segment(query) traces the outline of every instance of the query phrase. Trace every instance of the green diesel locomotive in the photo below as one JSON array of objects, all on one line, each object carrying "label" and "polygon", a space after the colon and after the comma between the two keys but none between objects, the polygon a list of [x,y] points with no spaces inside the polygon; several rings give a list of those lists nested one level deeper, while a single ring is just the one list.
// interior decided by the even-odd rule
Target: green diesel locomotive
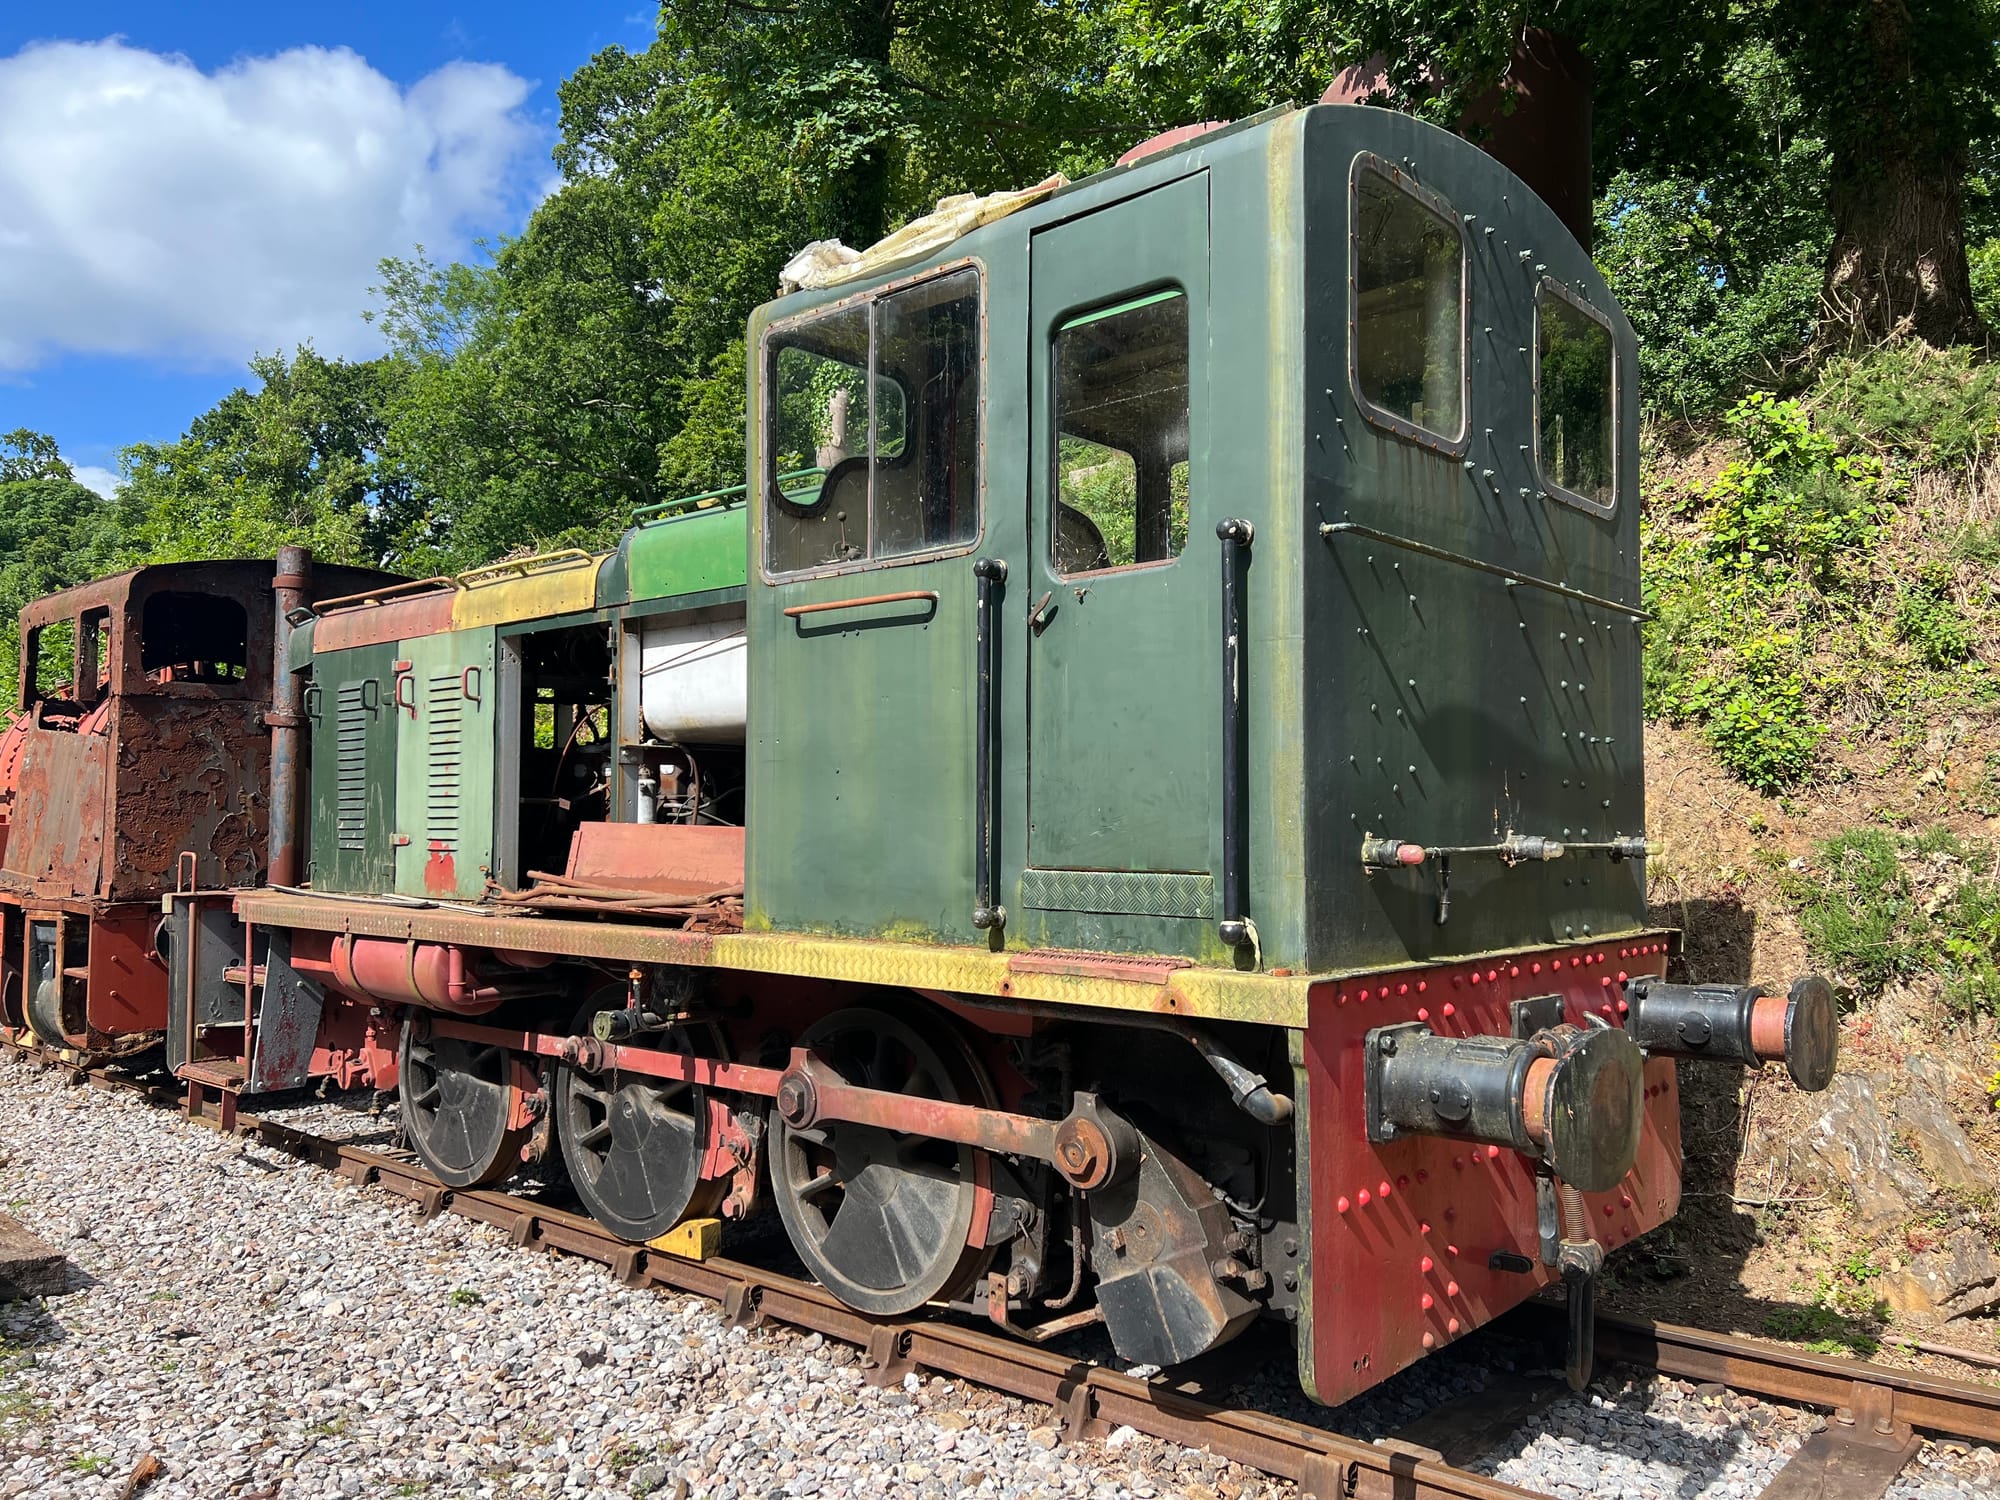
[{"label": "green diesel locomotive", "polygon": [[[1675,1057],[1786,1062],[1802,1087],[1824,1087],[1835,1063],[1831,996],[1815,979],[1784,992],[1666,983],[1675,936],[1646,917],[1634,335],[1584,249],[1525,183],[1471,143],[1402,115],[1346,105],[1282,110],[1180,137],[900,261],[878,256],[760,308],[750,322],[748,484],[651,510],[608,556],[563,553],[311,603],[309,558],[279,559],[268,883],[167,895],[168,1059],[185,1081],[234,1096],[329,1078],[399,1090],[408,1139],[446,1185],[490,1184],[557,1154],[589,1211],[635,1243],[773,1206],[804,1263],[836,1296],[874,1315],[953,1305],[1035,1338],[1101,1321],[1121,1356],[1165,1366],[1205,1353],[1260,1317],[1292,1324],[1305,1389],[1338,1402],[1562,1278],[1582,1315],[1601,1257],[1676,1213],[1681,1173]],[[80,996],[59,1039],[88,1046],[110,1032]]]}]

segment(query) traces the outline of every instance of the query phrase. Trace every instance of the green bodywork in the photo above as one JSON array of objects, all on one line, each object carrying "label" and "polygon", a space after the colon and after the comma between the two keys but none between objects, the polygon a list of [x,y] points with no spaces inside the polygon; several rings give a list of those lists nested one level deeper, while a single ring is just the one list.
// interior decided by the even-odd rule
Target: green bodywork
[{"label": "green bodywork", "polygon": [[[1516,833],[1580,844],[1643,833],[1637,619],[1637,417],[1634,337],[1585,252],[1520,182],[1474,146],[1401,115],[1343,105],[1262,116],[1078,184],[958,239],[925,264],[767,304],[751,320],[749,488],[658,509],[598,565],[594,617],[615,625],[715,608],[744,610],[750,653],[746,922],[755,931],[1175,956],[1240,969],[1346,972],[1638,930],[1644,915],[1643,864],[1588,851],[1537,864],[1464,853],[1450,863],[1448,918],[1440,922],[1439,860],[1416,870],[1363,868],[1363,837],[1477,847]],[[760,566],[775,458],[764,430],[768,337],[948,269],[979,273],[979,530],[969,543],[776,578]],[[1051,348],[1078,317],[1178,292],[1188,327],[1185,545],[1170,561],[1067,577],[1055,564],[1048,520],[1057,459]],[[496,639],[519,623],[317,656],[303,631],[316,682],[314,882],[329,889],[426,891],[440,774],[394,706],[394,659],[410,661],[419,693],[500,660]],[[1360,401],[1351,371],[1351,208],[1359,158],[1411,184],[1463,231],[1466,338],[1463,436],[1443,442],[1396,430]],[[1548,277],[1608,324],[1616,347],[1618,502],[1609,514],[1549,493],[1536,465],[1536,292]],[[1218,938],[1223,717],[1220,520],[1252,525],[1244,579],[1248,910],[1255,941],[1229,949]],[[975,928],[975,561],[999,559],[992,738],[998,928]],[[473,897],[492,842],[497,715],[480,703],[462,718],[455,895]],[[783,473],[776,488],[795,502],[819,479]],[[362,808],[365,837],[336,827],[340,807]]]},{"label": "green bodywork", "polygon": [[[953,242],[933,264],[980,268],[984,301],[983,530],[976,544],[937,555],[750,583],[749,922],[770,929],[1164,955],[1304,972],[1361,969],[1639,929],[1645,914],[1641,865],[1590,852],[1532,865],[1467,853],[1451,863],[1448,918],[1440,924],[1436,869],[1367,871],[1359,859],[1365,835],[1474,847],[1517,833],[1582,843],[1643,832],[1637,656],[1637,434],[1634,337],[1585,252],[1524,186],[1477,148],[1407,117],[1356,107],[1318,107],[1245,123],[1081,184]],[[1065,320],[1169,283],[1189,296],[1192,353],[1188,542],[1173,562],[1071,580],[1052,567],[1046,520],[1054,464],[1048,351]],[[1431,445],[1374,421],[1349,380],[1351,170],[1364,152],[1442,201],[1464,227],[1468,366],[1464,438]],[[1622,493],[1609,517],[1547,494],[1535,468],[1535,292],[1544,276],[1560,280],[1611,326],[1620,376],[1615,432]],[[1249,913],[1255,945],[1223,949],[1214,924],[1222,850],[1220,520],[1254,526],[1245,579]],[[999,930],[975,929],[975,560],[1005,560],[994,677]],[[868,282],[782,298],[753,316],[752,349],[816,309],[853,303],[927,274],[915,264]],[[918,591],[938,598],[787,617],[786,608]],[[766,409],[766,363],[751,360],[750,411]],[[753,420],[749,473],[767,475],[773,461]],[[753,506],[751,556],[763,556],[761,505]]]}]

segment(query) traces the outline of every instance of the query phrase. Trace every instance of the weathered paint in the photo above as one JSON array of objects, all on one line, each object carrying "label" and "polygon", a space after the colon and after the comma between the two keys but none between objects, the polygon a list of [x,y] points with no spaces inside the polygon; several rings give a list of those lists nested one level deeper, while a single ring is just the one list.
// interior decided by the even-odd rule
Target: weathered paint
[{"label": "weathered paint", "polygon": [[651,925],[402,909],[342,900],[247,892],[238,897],[237,912],[247,920],[266,925],[453,944],[479,949],[706,967],[816,979],[843,984],[929,990],[1102,1009],[1302,1027],[1311,980],[1189,966],[1121,977],[1091,954],[1042,967],[1035,953],[993,953],[967,947],[758,933],[716,934]]},{"label": "weathered paint", "polygon": [[405,895],[472,901],[483,895],[493,860],[495,748],[496,742],[494,639],[491,629],[472,629],[401,641],[394,698],[397,721],[394,821],[395,890]]},{"label": "weathered paint", "polygon": [[747,513],[741,501],[669,516],[634,528],[622,540],[619,551],[624,561],[623,597],[598,599],[600,604],[664,599],[741,586],[746,582]]},{"label": "weathered paint", "polygon": [[[1524,1301],[1556,1276],[1540,1259],[1534,1162],[1507,1149],[1416,1134],[1378,1145],[1367,1140],[1363,1113],[1363,1039],[1373,1027],[1422,1020],[1442,1035],[1511,1034],[1509,1005],[1516,1000],[1561,993],[1568,1022],[1622,1022],[1620,976],[1663,972],[1669,944],[1657,933],[1646,939],[1539,952],[1320,983],[1312,991],[1301,1059],[1308,1104],[1300,1131],[1308,1148],[1300,1179],[1302,1212],[1310,1226],[1310,1276],[1298,1347],[1302,1384],[1317,1400],[1336,1405]],[[1673,1059],[1657,1058],[1644,1071],[1645,1121],[1638,1161],[1617,1189],[1585,1196],[1592,1229],[1607,1248],[1616,1248],[1674,1216],[1680,1199],[1680,1121]],[[1525,1259],[1526,1271],[1491,1265],[1496,1253]]]},{"label": "weathered paint", "polygon": [[[466,575],[474,581],[452,593],[451,628],[461,630],[525,620],[534,620],[591,610],[595,607],[597,573],[602,556],[577,556],[550,561],[517,577],[495,572],[480,576]],[[423,633],[411,630],[406,636]]]}]

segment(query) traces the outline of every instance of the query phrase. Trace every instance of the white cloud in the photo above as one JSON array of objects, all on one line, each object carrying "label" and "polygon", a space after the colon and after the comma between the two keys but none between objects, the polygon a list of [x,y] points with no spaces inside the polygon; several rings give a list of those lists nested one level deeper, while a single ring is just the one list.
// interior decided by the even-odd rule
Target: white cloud
[{"label": "white cloud", "polygon": [[115,471],[96,466],[74,465],[73,471],[76,481],[105,498],[111,499],[122,482],[121,476]]},{"label": "white cloud", "polygon": [[360,317],[381,256],[407,255],[418,241],[442,258],[463,252],[469,234],[514,228],[544,186],[535,164],[547,140],[520,111],[532,85],[496,64],[451,63],[404,90],[348,49],[299,48],[203,73],[185,58],[151,53],[112,41],[36,44],[0,61],[0,368],[31,368],[57,350],[229,362],[310,339],[326,354],[371,352],[379,343]]}]

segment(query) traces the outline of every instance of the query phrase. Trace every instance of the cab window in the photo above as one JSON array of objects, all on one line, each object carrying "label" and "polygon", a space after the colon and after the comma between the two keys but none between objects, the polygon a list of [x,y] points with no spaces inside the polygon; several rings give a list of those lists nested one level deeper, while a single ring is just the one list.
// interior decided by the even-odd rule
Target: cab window
[{"label": "cab window", "polygon": [[1546,278],[1538,289],[1535,379],[1537,427],[1537,462],[1544,487],[1558,496],[1608,513],[1615,505],[1616,491],[1615,353],[1610,326],[1562,284]]},{"label": "cab window", "polygon": [[968,268],[848,305],[783,329],[768,340],[765,492],[767,569],[776,574],[815,571],[964,547],[979,535],[980,318],[978,273]]},{"label": "cab window", "polygon": [[1456,443],[1463,437],[1466,373],[1463,234],[1443,201],[1418,193],[1365,156],[1355,168],[1353,206],[1351,371],[1356,394],[1365,412],[1380,424],[1409,435]]},{"label": "cab window", "polygon": [[1079,316],[1057,329],[1052,357],[1058,439],[1050,537],[1056,570],[1069,574],[1168,561],[1180,555],[1188,532],[1190,352],[1188,298],[1180,289],[1164,289]]}]

